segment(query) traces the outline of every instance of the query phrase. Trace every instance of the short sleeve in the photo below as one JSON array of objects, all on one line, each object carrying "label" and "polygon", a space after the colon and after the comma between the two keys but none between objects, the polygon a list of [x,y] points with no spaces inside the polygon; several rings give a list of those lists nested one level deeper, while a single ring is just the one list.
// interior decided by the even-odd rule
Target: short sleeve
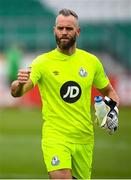
[{"label": "short sleeve", "polygon": [[30,66],[31,69],[30,78],[32,81],[34,85],[36,85],[40,79],[41,77],[40,67],[39,58],[35,58],[37,59],[33,60],[32,64]]},{"label": "short sleeve", "polygon": [[104,70],[103,66],[99,60],[97,58],[96,66],[96,70],[94,78],[93,84],[96,88],[101,89],[105,87],[109,84],[109,80]]}]

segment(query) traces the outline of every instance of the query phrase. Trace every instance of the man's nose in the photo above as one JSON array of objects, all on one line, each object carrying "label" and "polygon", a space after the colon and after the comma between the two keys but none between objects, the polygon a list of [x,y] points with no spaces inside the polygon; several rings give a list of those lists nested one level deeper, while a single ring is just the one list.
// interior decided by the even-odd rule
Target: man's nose
[{"label": "man's nose", "polygon": [[63,27],[62,34],[67,34],[67,31],[65,27],[64,29]]}]

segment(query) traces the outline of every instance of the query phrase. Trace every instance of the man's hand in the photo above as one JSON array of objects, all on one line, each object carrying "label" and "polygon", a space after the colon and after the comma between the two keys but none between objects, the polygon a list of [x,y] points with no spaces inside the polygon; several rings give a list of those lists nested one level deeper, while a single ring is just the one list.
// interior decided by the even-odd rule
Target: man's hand
[{"label": "man's hand", "polygon": [[109,107],[109,111],[104,118],[101,124],[101,127],[105,129],[108,129],[106,130],[110,133],[108,134],[112,134],[115,130],[116,131],[118,127],[118,112],[119,114],[118,109],[116,105],[116,102],[109,98],[110,97],[105,97],[105,104]]},{"label": "man's hand", "polygon": [[20,69],[18,73],[18,75],[17,80],[13,81],[11,85],[11,93],[13,97],[19,97],[23,95],[24,93],[33,88],[33,84],[31,80],[29,79],[30,75],[30,71],[31,73],[30,69]]},{"label": "man's hand", "polygon": [[28,80],[30,75],[31,70],[29,69],[20,69],[18,73],[18,78],[17,79],[20,84],[24,84],[27,83]]},{"label": "man's hand", "polygon": [[107,126],[111,133],[112,133],[117,130],[118,126],[118,110],[114,110],[116,109],[113,110],[108,114],[107,119]]}]

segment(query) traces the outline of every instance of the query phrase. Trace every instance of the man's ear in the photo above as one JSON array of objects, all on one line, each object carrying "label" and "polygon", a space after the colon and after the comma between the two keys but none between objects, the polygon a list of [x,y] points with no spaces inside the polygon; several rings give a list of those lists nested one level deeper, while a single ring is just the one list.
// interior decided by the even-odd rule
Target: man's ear
[{"label": "man's ear", "polygon": [[80,27],[78,27],[76,31],[76,35],[79,36],[80,34]]}]

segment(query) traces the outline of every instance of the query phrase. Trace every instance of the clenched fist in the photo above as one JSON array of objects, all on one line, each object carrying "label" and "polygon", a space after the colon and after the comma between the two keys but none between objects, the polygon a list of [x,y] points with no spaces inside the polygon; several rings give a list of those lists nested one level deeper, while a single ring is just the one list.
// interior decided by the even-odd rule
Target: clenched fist
[{"label": "clenched fist", "polygon": [[26,92],[33,88],[33,84],[31,80],[29,79],[31,70],[29,69],[20,69],[17,76],[17,80],[13,81],[11,85],[11,93],[13,97],[19,97],[21,96]]},{"label": "clenched fist", "polygon": [[28,80],[30,75],[31,70],[29,69],[20,69],[18,73],[18,79],[17,77],[18,82],[22,84],[27,83]]}]

